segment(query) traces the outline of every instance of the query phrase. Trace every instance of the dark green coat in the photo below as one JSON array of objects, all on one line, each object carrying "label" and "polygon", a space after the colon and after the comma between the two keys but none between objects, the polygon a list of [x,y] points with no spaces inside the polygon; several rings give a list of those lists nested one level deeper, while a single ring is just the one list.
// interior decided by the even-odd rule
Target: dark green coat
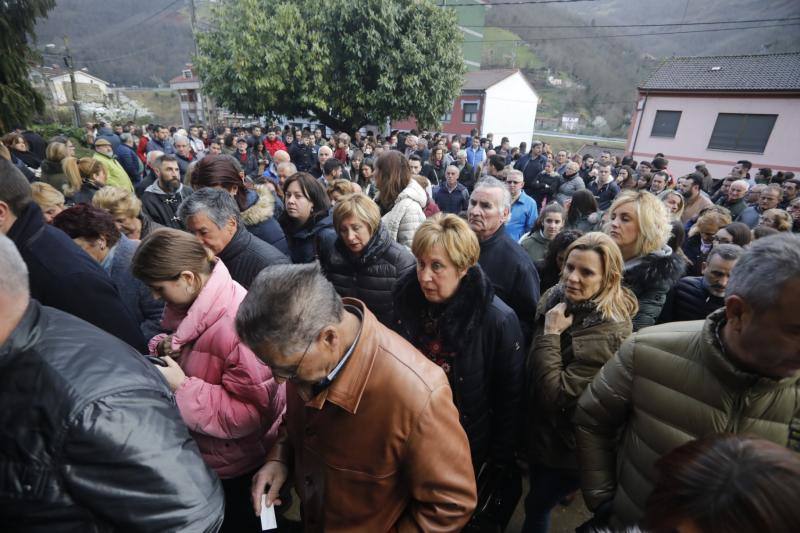
[{"label": "dark green coat", "polygon": [[715,433],[752,434],[798,450],[797,419],[800,415],[800,376],[776,380],[745,372],[737,368],[722,351],[715,332],[726,314],[721,308],[703,321],[670,323],[649,328],[633,335],[623,343],[617,354],[605,365],[579,399],[574,418],[584,497],[588,507],[593,510],[607,501],[613,501],[612,525],[616,527],[632,524],[642,518],[644,506],[656,480],[655,461],[683,443]]}]

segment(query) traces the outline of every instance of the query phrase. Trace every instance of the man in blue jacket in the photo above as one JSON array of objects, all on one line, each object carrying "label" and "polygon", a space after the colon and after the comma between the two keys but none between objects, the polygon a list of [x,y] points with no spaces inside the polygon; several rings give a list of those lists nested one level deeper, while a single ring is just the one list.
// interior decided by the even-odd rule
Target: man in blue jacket
[{"label": "man in blue jacket", "polygon": [[128,175],[133,185],[138,184],[142,178],[143,165],[137,155],[134,146],[133,136],[129,133],[124,133],[120,136],[121,142],[114,150],[114,153],[118,161]]}]

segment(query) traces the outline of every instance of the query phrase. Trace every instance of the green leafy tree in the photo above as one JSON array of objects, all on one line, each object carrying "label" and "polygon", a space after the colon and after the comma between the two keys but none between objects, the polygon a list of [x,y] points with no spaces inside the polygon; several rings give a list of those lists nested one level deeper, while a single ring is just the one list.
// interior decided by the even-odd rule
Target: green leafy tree
[{"label": "green leafy tree", "polygon": [[44,111],[44,102],[42,97],[31,85],[28,78],[28,61],[33,55],[28,45],[28,39],[34,37],[34,27],[37,18],[46,17],[48,12],[55,6],[55,0],[8,0],[0,2],[0,66],[0,132],[7,131],[16,124],[25,124],[35,113]]},{"label": "green leafy tree", "polygon": [[383,124],[387,118],[395,120],[413,115],[422,126],[434,127],[460,91],[464,69],[461,53],[462,36],[453,11],[439,8],[427,0],[240,0],[218,4],[212,15],[216,28],[198,34],[199,54],[195,61],[207,92],[221,105],[233,111],[253,115],[313,116],[332,129],[352,132],[366,124]]}]

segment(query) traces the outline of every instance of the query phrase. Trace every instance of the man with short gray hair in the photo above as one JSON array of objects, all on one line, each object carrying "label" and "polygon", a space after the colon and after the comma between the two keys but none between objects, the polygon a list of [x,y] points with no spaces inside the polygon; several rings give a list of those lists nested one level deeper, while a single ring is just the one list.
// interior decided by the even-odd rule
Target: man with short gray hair
[{"label": "man with short gray hair", "polygon": [[800,315],[796,311],[800,290],[800,238],[784,233],[756,240],[737,260],[725,291],[724,308],[715,311],[703,321],[677,322],[646,328],[628,338],[580,397],[574,419],[584,498],[590,510],[611,509],[611,529],[622,529],[642,519],[645,503],[656,481],[656,461],[668,452],[689,441],[717,433],[753,434],[800,452],[800,434],[797,427],[800,408]]},{"label": "man with short gray hair", "polygon": [[28,267],[12,241],[0,233],[0,402],[4,407],[0,412],[0,451],[5,467],[3,475],[4,488],[0,495],[0,515],[7,531],[45,531],[54,528],[73,531],[217,531],[223,519],[224,497],[219,479],[205,463],[187,430],[165,381],[150,362],[127,344],[80,319],[30,298]]},{"label": "man with short gray hair", "polygon": [[277,442],[268,453],[266,463],[253,479],[252,500],[258,514],[266,487],[266,505],[280,504],[279,493],[291,473],[299,496],[305,528],[310,531],[458,531],[467,523],[476,505],[476,489],[468,442],[453,401],[448,381],[442,370],[396,334],[381,324],[359,299],[341,298],[322,273],[318,263],[271,267],[259,273],[239,308],[236,321],[237,334],[270,369],[277,382],[287,382],[287,406]]},{"label": "man with short gray hair", "polygon": [[504,182],[492,177],[486,177],[479,181],[471,195],[467,215],[468,223],[479,239],[481,251],[479,259],[479,263],[491,281],[498,296],[515,311],[528,344],[530,343],[537,303],[540,295],[538,272],[532,260],[520,245],[507,234],[505,224],[509,217],[511,209],[511,194]]},{"label": "man with short gray hair", "polygon": [[221,259],[228,269],[233,279],[247,289],[260,271],[269,266],[290,263],[289,259],[272,245],[252,235],[241,223],[239,211],[237,204],[227,191],[213,188],[202,188],[187,198],[179,207],[178,214],[187,231],[193,234],[205,246]]}]

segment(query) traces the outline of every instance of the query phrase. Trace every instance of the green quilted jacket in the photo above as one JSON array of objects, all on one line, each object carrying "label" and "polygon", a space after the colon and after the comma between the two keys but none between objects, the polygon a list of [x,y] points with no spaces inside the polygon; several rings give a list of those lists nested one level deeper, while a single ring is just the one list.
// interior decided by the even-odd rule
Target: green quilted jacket
[{"label": "green quilted jacket", "polygon": [[715,331],[724,317],[724,309],[720,309],[703,321],[671,323],[644,329],[624,342],[617,354],[605,365],[579,399],[574,418],[584,497],[590,509],[595,510],[602,504],[613,499],[611,525],[615,527],[630,525],[641,519],[646,501],[656,481],[654,464],[657,459],[683,443],[714,433],[744,433],[756,435],[797,450],[800,430],[800,375],[776,380],[745,372],[735,367],[722,351]]}]

